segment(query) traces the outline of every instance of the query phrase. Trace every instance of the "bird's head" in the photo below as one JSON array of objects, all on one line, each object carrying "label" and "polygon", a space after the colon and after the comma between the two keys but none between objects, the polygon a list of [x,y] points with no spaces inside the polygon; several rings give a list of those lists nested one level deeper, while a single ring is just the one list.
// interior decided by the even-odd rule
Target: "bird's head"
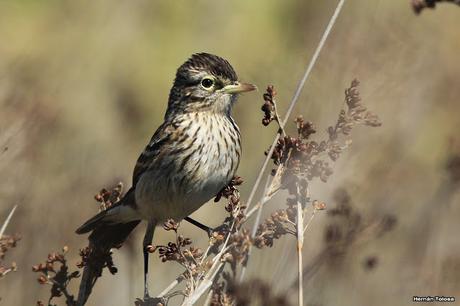
[{"label": "bird's head", "polygon": [[175,81],[170,93],[168,107],[166,117],[173,116],[179,114],[194,112],[207,111],[218,113],[230,114],[232,106],[235,101],[238,94],[256,89],[255,85],[239,82],[235,71],[228,61],[218,56],[206,53],[198,53],[191,56],[177,71]]}]

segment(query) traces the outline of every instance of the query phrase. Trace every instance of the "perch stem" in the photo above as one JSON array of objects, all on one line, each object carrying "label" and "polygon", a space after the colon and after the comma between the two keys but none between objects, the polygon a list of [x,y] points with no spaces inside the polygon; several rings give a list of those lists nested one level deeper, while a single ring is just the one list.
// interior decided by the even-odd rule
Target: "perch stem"
[{"label": "perch stem", "polygon": [[[287,111],[282,122],[280,122],[280,127],[284,127],[289,119],[290,116],[299,98],[303,88],[310,75],[312,70],[314,67],[328,37],[344,4],[345,0],[340,0],[326,28],[314,53],[308,65],[302,78],[299,82],[293,97],[291,100]],[[250,195],[246,204],[246,211],[250,206],[257,190],[269,161],[273,153],[274,148],[281,134],[279,130],[268,153],[260,170],[259,171],[256,181],[251,191]]]},{"label": "perch stem", "polygon": [[[297,222],[296,226],[297,246],[298,268],[298,305],[301,306],[303,305],[303,260],[302,253],[304,238],[304,225],[303,210],[301,202],[297,200]],[[300,196],[299,192],[299,188],[297,185],[297,198]]]}]

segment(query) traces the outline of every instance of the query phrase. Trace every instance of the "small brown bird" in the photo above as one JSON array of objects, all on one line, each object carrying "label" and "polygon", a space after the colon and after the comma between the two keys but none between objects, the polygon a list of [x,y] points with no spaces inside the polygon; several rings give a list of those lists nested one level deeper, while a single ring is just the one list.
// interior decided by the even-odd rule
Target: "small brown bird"
[{"label": "small brown bird", "polygon": [[145,287],[144,296],[148,297],[147,277],[148,269],[148,257],[147,246],[151,244],[155,226],[171,218],[177,221],[185,219],[203,228],[205,226],[187,217],[213,197],[230,182],[237,170],[241,155],[240,130],[230,114],[238,94],[256,89],[255,85],[239,82],[236,73],[228,61],[218,56],[206,53],[199,53],[191,56],[177,71],[175,80],[169,96],[169,100],[163,123],[157,130],[140,156],[134,169],[132,186],[120,202],[95,216],[82,225],[76,232],[80,234],[92,231],[89,238],[93,245],[109,248],[121,244],[141,220],[149,221],[143,244],[144,258],[144,277]]}]

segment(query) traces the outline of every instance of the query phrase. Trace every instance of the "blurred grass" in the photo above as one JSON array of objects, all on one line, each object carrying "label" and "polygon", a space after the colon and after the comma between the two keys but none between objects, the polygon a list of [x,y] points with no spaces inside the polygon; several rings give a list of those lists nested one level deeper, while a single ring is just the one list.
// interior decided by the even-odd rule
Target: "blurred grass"
[{"label": "blurred grass", "polygon": [[[241,79],[257,84],[262,91],[267,84],[274,84],[279,93],[278,100],[283,112],[337,1],[234,1],[230,3],[205,1],[50,1],[0,1],[0,146],[9,148],[0,155],[2,179],[0,186],[0,214],[4,217],[15,203],[20,205],[9,230],[22,233],[24,238],[10,256],[18,262],[19,271],[2,280],[0,295],[4,305],[33,305],[37,299],[46,297],[46,291],[37,284],[29,268],[51,251],[69,245],[76,261],[77,249],[85,244],[85,238],[73,234],[75,228],[96,210],[92,197],[100,188],[120,179],[128,183],[137,156],[161,121],[176,68],[193,52],[206,51],[225,57],[233,64]],[[347,3],[297,107],[297,112],[314,121],[321,132],[335,120],[343,99],[343,90],[355,76],[362,81],[361,92],[364,100],[383,120],[384,126],[376,130],[356,130],[353,148],[338,161],[333,179],[327,184],[317,184],[313,196],[324,200],[333,208],[332,191],[341,186],[346,187],[360,211],[369,215],[392,213],[398,215],[398,227],[385,238],[352,251],[343,270],[322,269],[307,285],[306,298],[311,304],[330,305],[407,305],[415,294],[460,295],[458,272],[460,260],[460,243],[454,234],[459,230],[458,194],[439,208],[435,196],[443,177],[442,167],[448,154],[448,142],[458,142],[459,111],[458,88],[460,34],[458,30],[460,10],[453,6],[443,5],[418,17],[414,16],[407,1],[362,1]],[[233,113],[243,132],[243,159],[238,173],[247,180],[242,190],[245,199],[275,129],[261,127],[260,93],[242,96]],[[120,271],[116,277],[108,276],[96,286],[90,304],[131,304],[141,293],[140,229],[129,245],[117,252],[116,261]],[[276,290],[284,291],[294,276],[294,241],[288,239],[277,242],[273,250],[255,252],[250,262],[249,274],[272,282]],[[326,217],[319,215],[306,238],[305,258],[308,263],[320,250]],[[181,270],[152,258],[155,273],[163,277],[151,277],[152,292],[159,292]],[[210,225],[219,225],[222,205],[209,204],[195,214],[198,219]],[[362,270],[362,259],[370,253],[379,255],[379,265],[371,273]],[[203,234],[185,224],[184,231],[200,244],[206,243]],[[167,241],[170,237],[158,229],[157,241]],[[280,197],[271,207],[284,204]],[[433,284],[433,279],[441,279],[441,284]],[[432,218],[435,225],[426,226]],[[427,267],[442,267],[432,271]]]}]

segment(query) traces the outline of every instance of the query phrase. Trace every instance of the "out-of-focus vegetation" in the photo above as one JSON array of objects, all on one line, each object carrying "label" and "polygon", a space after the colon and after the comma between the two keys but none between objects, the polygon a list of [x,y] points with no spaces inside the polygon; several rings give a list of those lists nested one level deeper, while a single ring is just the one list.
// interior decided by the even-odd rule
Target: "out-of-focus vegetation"
[{"label": "out-of-focus vegetation", "polygon": [[[8,0],[0,2],[0,214],[6,216],[14,204],[20,205],[6,232],[20,232],[23,237],[19,245],[7,254],[17,262],[18,271],[1,280],[0,295],[3,305],[33,305],[37,299],[46,299],[46,292],[41,290],[30,267],[53,250],[69,244],[69,262],[78,262],[78,249],[86,244],[86,238],[74,235],[74,229],[98,209],[91,195],[120,179],[128,183],[136,158],[161,121],[176,68],[193,52],[206,51],[225,57],[233,64],[241,79],[263,87],[273,83],[278,90],[278,103],[282,114],[337,1],[238,1],[228,2],[194,1],[16,1]],[[360,1],[347,2],[295,111],[316,122],[319,131],[334,122],[343,100],[343,90],[355,76],[360,79],[362,99],[382,118],[383,126],[368,133],[356,133],[353,147],[338,161],[334,176],[327,185],[317,183],[313,194],[332,208],[339,204],[333,189],[345,188],[352,200],[353,209],[370,218],[390,213],[397,216],[396,228],[383,238],[363,244],[354,244],[341,255],[341,260],[320,267],[306,280],[305,297],[308,303],[318,305],[408,305],[414,295],[434,294],[460,296],[460,242],[458,238],[460,212],[458,187],[445,168],[460,151],[458,128],[460,121],[459,86],[460,10],[454,5],[441,5],[418,16],[414,15],[407,1]],[[120,272],[115,276],[107,275],[97,285],[88,305],[132,305],[135,298],[142,295],[141,227],[114,257]],[[252,182],[273,136],[260,125],[262,97],[255,94],[242,96],[233,113],[243,133],[243,157],[239,173],[248,182]],[[275,291],[286,292],[296,275],[294,239],[285,239],[269,251],[253,252],[247,278],[254,276],[271,282]],[[330,218],[320,213],[305,238],[304,253],[306,267],[321,253]],[[154,257],[150,282],[152,294],[162,290],[181,270]],[[209,203],[193,216],[209,226],[217,225],[224,213],[223,206]],[[204,234],[187,223],[181,226],[197,244],[208,241]],[[171,239],[170,233],[158,230],[154,242],[162,243]],[[245,199],[251,184],[247,182],[241,190]],[[285,204],[281,196],[271,207]]]}]

